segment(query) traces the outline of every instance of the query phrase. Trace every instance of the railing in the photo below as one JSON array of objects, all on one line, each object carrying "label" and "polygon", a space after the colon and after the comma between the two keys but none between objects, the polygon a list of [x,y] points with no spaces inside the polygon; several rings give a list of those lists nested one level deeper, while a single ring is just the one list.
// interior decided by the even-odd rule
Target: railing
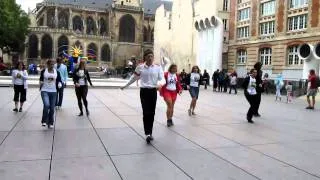
[{"label": "railing", "polygon": [[124,9],[138,11],[142,11],[142,8],[141,7],[131,6],[125,5],[115,4],[115,8],[120,9]]},{"label": "railing", "polygon": [[38,4],[41,6],[55,6],[67,8],[80,9],[82,10],[95,11],[105,12],[106,10],[109,6],[107,6],[104,8],[99,8],[87,6],[83,6],[70,4],[63,4],[52,2],[43,2]]}]

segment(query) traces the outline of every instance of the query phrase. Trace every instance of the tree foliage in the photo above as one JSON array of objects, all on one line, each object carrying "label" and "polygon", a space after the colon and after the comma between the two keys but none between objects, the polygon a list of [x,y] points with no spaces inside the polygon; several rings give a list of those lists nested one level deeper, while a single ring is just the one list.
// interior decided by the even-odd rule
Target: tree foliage
[{"label": "tree foliage", "polygon": [[22,10],[20,6],[16,4],[15,0],[0,0],[0,48],[2,49],[5,47],[11,51],[20,52],[23,50],[26,36],[28,33],[28,29],[30,22],[27,13]]}]

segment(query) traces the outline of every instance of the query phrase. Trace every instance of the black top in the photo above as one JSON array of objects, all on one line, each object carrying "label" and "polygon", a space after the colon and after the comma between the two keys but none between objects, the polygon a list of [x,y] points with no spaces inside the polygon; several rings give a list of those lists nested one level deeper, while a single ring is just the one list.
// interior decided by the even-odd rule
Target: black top
[{"label": "black top", "polygon": [[[89,83],[92,87],[92,84],[89,73],[87,69],[84,69],[84,79],[87,86],[88,82],[89,82]],[[80,75],[79,77],[78,73],[80,69],[78,68],[74,71],[73,76],[73,78],[74,84],[79,83]]]},{"label": "black top", "polygon": [[258,85],[262,85],[263,81],[262,80],[262,74],[263,74],[262,70],[257,70],[256,82],[257,86],[256,91],[257,89],[257,93],[262,93],[263,92],[263,88]]},{"label": "black top", "polygon": [[[57,74],[56,85],[56,89],[60,89],[58,87],[59,82],[62,84],[63,83],[61,77],[60,72],[56,70]],[[40,74],[40,81],[42,81],[43,83],[44,79],[44,73],[46,69],[43,69]],[[40,87],[40,91],[42,87],[42,86],[41,84]]]}]

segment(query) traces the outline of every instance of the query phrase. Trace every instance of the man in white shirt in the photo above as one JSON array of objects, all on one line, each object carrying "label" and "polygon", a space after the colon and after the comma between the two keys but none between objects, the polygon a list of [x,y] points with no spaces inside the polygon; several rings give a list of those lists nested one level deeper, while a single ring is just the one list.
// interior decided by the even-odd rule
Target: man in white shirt
[{"label": "man in white shirt", "polygon": [[157,99],[157,90],[161,89],[161,86],[165,84],[164,75],[161,66],[154,64],[154,56],[153,51],[147,49],[144,53],[144,63],[138,65],[133,75],[130,79],[128,83],[123,87],[120,88],[123,89],[127,87],[134,82],[139,79],[140,81],[140,98],[142,106],[143,111],[143,115],[144,129],[146,137],[146,141],[148,144],[153,140],[152,133],[156,105]]}]

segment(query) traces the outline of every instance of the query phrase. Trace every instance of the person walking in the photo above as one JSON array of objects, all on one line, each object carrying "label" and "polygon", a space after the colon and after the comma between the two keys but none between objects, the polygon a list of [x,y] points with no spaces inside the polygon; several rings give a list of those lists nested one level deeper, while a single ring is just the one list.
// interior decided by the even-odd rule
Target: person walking
[{"label": "person walking", "polygon": [[167,113],[166,111],[167,119],[167,126],[169,127],[174,125],[172,118],[173,117],[174,107],[177,98],[177,94],[181,94],[182,92],[182,87],[179,81],[177,73],[177,65],[173,64],[172,64],[164,75],[165,81],[166,79],[166,84],[163,86],[162,87],[160,93],[167,105]]},{"label": "person walking", "polygon": [[293,87],[291,82],[289,81],[288,81],[286,86],[285,89],[286,87],[287,97],[287,103],[292,102],[293,96]]},{"label": "person walking", "polygon": [[186,74],[185,69],[183,69],[179,76],[180,78],[180,82],[184,90],[187,90],[187,86],[185,82],[186,81],[187,73]]},{"label": "person walking", "polygon": [[[26,100],[26,97],[28,85],[27,83],[28,75],[27,71],[25,68],[25,66],[22,61],[19,61],[17,64],[16,68],[12,71],[12,82],[14,90],[14,96],[15,108],[12,110],[15,112],[22,112],[23,108],[23,105]],[[19,111],[18,109],[19,101],[20,103]]]},{"label": "person walking", "polygon": [[252,119],[258,105],[257,91],[257,87],[256,80],[257,72],[255,69],[251,69],[250,74],[248,77],[246,77],[242,85],[242,86],[244,89],[244,94],[246,98],[250,105],[250,107],[247,113],[247,119],[248,123],[254,123],[254,121]]},{"label": "person walking", "polygon": [[283,78],[282,74],[279,74],[275,80],[276,90],[276,101],[277,101],[279,97],[280,102],[282,100],[281,91],[282,88],[284,84]]},{"label": "person walking", "polygon": [[254,114],[255,117],[261,117],[260,112],[259,114],[259,109],[261,102],[261,95],[263,91],[262,80],[262,75],[263,73],[261,69],[262,69],[262,64],[261,62],[257,62],[256,64],[255,62],[254,68],[257,72],[256,78],[257,92],[257,105],[256,112]]},{"label": "person walking", "polygon": [[[318,90],[317,83],[317,77],[314,69],[311,69],[309,72],[308,80],[307,97],[308,106],[305,108],[308,109],[313,110],[315,107],[315,102],[316,102],[315,98],[317,94]],[[310,97],[312,97],[312,101],[311,102]]]},{"label": "person walking", "polygon": [[229,93],[230,95],[233,88],[235,92],[236,95],[237,93],[237,76],[235,74],[231,74],[230,81],[230,88]]},{"label": "person walking", "polygon": [[195,115],[195,112],[194,112],[197,102],[199,94],[200,84],[201,80],[202,82],[202,77],[200,73],[200,70],[198,66],[193,66],[191,72],[186,79],[186,83],[187,85],[192,99],[188,111],[189,116],[194,115]]},{"label": "person walking", "polygon": [[207,89],[207,87],[209,84],[210,77],[209,73],[205,70],[204,69],[203,78],[203,83],[205,87],[203,88]]},{"label": "person walking", "polygon": [[219,73],[219,69],[218,69],[213,73],[212,77],[213,83],[213,91],[216,91],[218,86]]},{"label": "person walking", "polygon": [[68,73],[67,66],[63,64],[63,59],[60,57],[58,57],[57,60],[57,64],[55,66],[56,70],[60,73],[61,76],[62,86],[60,89],[59,88],[57,94],[56,107],[57,109],[61,109],[63,98],[64,89],[66,86],[66,85],[68,78]]},{"label": "person walking", "polygon": [[47,67],[41,71],[40,76],[40,87],[41,95],[43,103],[43,109],[42,122],[41,120],[42,126],[48,126],[48,128],[53,128],[54,120],[55,107],[57,94],[57,89],[61,88],[62,87],[62,83],[60,74],[54,67],[54,61],[52,60],[48,60],[47,63]]},{"label": "person walking", "polygon": [[153,51],[148,49],[144,53],[143,57],[145,62],[137,66],[133,76],[132,75],[130,79],[126,85],[120,88],[122,90],[126,88],[140,78],[140,97],[143,113],[143,118],[144,130],[146,137],[146,141],[148,144],[154,139],[152,135],[153,129],[154,119],[157,100],[157,90],[160,90],[165,83],[164,80],[164,74],[161,66],[154,64],[154,55]]},{"label": "person walking", "polygon": [[78,116],[83,116],[83,111],[82,100],[86,110],[86,115],[89,116],[90,114],[88,108],[87,93],[88,95],[88,82],[92,88],[93,85],[94,84],[92,84],[88,70],[86,68],[86,59],[81,59],[79,65],[79,66],[73,73],[73,80],[75,87],[76,96],[77,96],[78,105],[80,112]]}]

